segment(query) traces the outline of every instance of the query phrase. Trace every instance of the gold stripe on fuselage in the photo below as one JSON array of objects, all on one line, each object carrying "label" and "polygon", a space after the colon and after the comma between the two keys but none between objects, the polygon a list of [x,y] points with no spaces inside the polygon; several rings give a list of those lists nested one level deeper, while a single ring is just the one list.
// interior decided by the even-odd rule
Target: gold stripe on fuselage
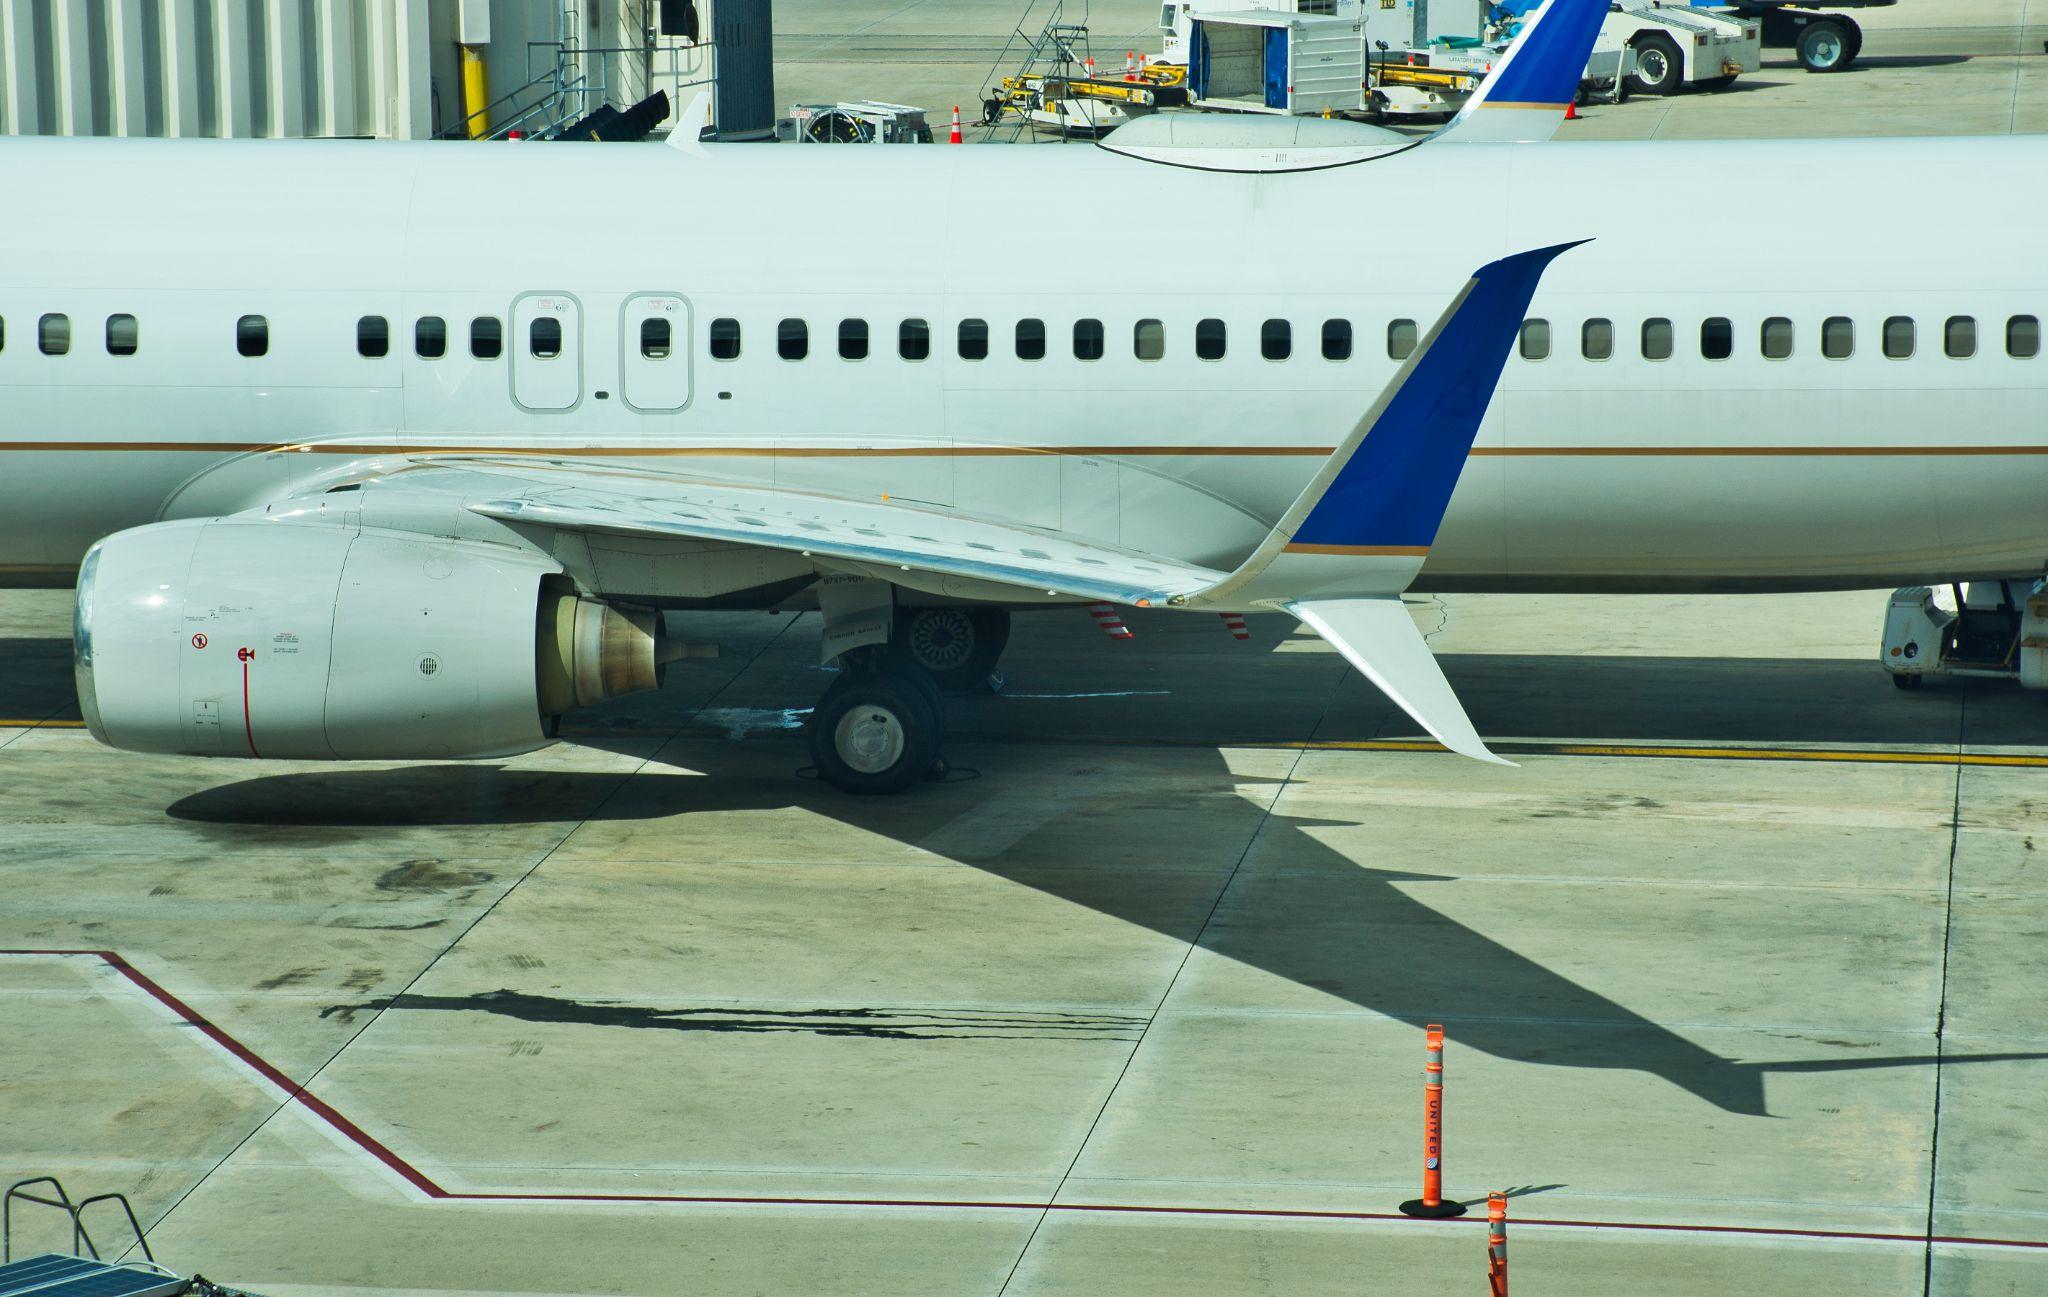
[{"label": "gold stripe on fuselage", "polygon": [[1328,555],[1353,557],[1367,556],[1426,557],[1430,549],[1426,546],[1398,546],[1342,545],[1290,542],[1283,547],[1285,553]]},{"label": "gold stripe on fuselage", "polygon": [[[0,441],[0,453],[301,453],[366,456],[421,456],[466,455],[598,457],[986,457],[1039,455],[1101,457],[1328,457],[1334,447],[1306,445],[1108,445],[1018,446],[976,445],[880,447],[756,446],[653,444],[619,446],[324,443],[280,443],[131,441]],[[2048,445],[1946,445],[1882,446],[1567,446],[1473,447],[1471,457],[1877,457],[2048,456]]]}]

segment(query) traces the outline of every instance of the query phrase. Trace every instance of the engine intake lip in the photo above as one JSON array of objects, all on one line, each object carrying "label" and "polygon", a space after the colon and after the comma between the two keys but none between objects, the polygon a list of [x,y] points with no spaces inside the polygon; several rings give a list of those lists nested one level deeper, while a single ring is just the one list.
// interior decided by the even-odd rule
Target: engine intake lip
[{"label": "engine intake lip", "polygon": [[73,661],[75,686],[82,713],[89,731],[96,740],[105,744],[107,740],[100,716],[96,689],[93,646],[93,610],[97,571],[101,554],[101,545],[94,544],[83,559],[77,580],[73,624]]}]

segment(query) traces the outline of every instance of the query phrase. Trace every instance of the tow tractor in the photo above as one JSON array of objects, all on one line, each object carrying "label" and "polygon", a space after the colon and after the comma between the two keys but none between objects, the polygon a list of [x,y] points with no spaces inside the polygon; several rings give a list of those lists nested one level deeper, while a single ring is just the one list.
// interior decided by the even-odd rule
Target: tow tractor
[{"label": "tow tractor", "polygon": [[[1730,5],[1694,5],[1681,0],[1625,0],[1613,4],[1597,38],[1588,78],[1597,82],[1605,73],[1598,63],[1617,54],[1634,62],[1623,78],[1621,89],[1630,94],[1661,96],[1676,94],[1685,89],[1720,90],[1761,66],[1762,31],[1760,21]],[[1481,36],[1491,45],[1504,44],[1543,0],[1496,0]]]},{"label": "tow tractor", "polygon": [[2027,689],[2048,689],[2048,581],[1971,582],[1940,593],[1928,587],[1909,587],[1894,591],[1887,609],[1880,662],[1898,688],[1917,688],[1930,676],[1982,677],[2018,680]]}]

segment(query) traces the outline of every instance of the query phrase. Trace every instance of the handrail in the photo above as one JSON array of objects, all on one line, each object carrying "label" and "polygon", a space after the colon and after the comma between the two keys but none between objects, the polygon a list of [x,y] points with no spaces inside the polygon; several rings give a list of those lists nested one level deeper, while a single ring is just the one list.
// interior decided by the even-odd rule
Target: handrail
[{"label": "handrail", "polygon": [[108,1192],[88,1197],[79,1201],[73,1211],[74,1229],[74,1254],[78,1240],[83,1240],[92,1251],[93,1259],[99,1259],[99,1253],[85,1233],[83,1215],[86,1208],[98,1202],[113,1201],[120,1205],[126,1216],[137,1243],[142,1249],[145,1259],[154,1265],[156,1260],[130,1203],[124,1194],[117,1192]]},{"label": "handrail", "polygon": [[[75,1227],[77,1207],[70,1199],[60,1182],[53,1176],[37,1176],[16,1182],[5,1191],[4,1200],[0,1200],[0,1264],[11,1263],[11,1209],[17,1197],[25,1201],[61,1208],[72,1218]],[[27,1186],[46,1183],[53,1187],[58,1196],[55,1200],[39,1197],[25,1191]]]},{"label": "handrail", "polygon": [[[81,1243],[90,1258],[96,1261],[104,1260],[85,1227],[83,1215],[86,1208],[97,1203],[111,1201],[118,1203],[124,1212],[136,1240],[149,1264],[158,1265],[142,1228],[126,1195],[118,1192],[101,1193],[73,1202],[59,1180],[53,1176],[38,1176],[16,1182],[5,1191],[4,1200],[0,1200],[0,1264],[12,1263],[11,1212],[15,1199],[58,1208],[67,1214],[73,1226],[72,1255],[79,1256]],[[56,1198],[43,1197],[27,1191],[28,1186],[47,1183],[55,1192]]]}]

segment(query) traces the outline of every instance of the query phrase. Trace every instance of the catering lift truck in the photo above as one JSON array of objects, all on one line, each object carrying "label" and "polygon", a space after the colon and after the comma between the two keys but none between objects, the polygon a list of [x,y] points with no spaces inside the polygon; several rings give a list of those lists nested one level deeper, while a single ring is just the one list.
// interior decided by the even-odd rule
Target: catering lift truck
[{"label": "catering lift truck", "polygon": [[1457,111],[1484,77],[1484,67],[1430,68],[1425,61],[1392,53],[1399,46],[1405,56],[1411,24],[1405,11],[1372,7],[1367,0],[1169,0],[1161,6],[1162,47],[1158,66],[1184,69],[1189,106],[1220,111],[1375,118],[1445,116]]}]

